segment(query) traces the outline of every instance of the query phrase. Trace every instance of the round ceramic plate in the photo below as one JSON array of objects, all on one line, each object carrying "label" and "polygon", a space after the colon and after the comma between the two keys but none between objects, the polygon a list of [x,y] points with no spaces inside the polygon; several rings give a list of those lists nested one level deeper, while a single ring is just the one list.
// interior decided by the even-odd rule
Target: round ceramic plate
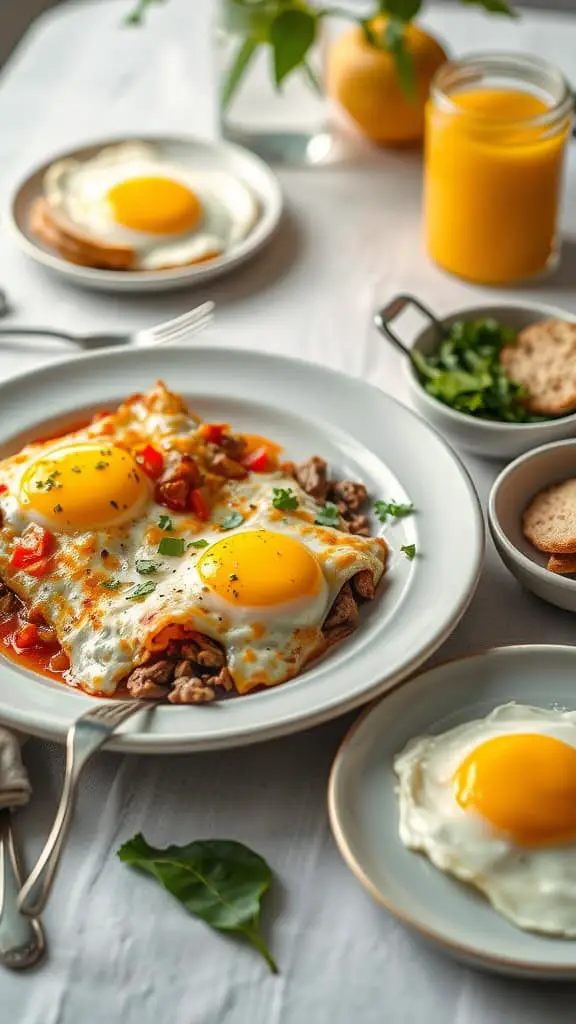
[{"label": "round ceramic plate", "polygon": [[[179,137],[139,137],[130,138],[125,137],[102,140],[83,147],[56,154],[29,175],[17,188],[10,202],[9,219],[18,245],[31,258],[74,283],[97,290],[127,292],[154,292],[187,287],[216,277],[240,265],[261,249],[277,228],[282,212],[282,195],[277,178],[265,163],[247,150],[231,144],[213,143]],[[137,141],[153,145],[162,153],[168,163],[200,171],[225,171],[243,181],[251,190],[259,205],[259,217],[246,238],[227,253],[210,261],[176,269],[153,271],[113,271],[80,266],[70,263],[40,243],[28,229],[28,212],[33,201],[41,195],[44,175],[49,166],[57,160],[70,157],[85,160],[95,155],[103,148],[128,141]]]},{"label": "round ceramic plate", "polygon": [[502,973],[543,978],[576,979],[576,941],[544,937],[520,930],[498,915],[480,893],[434,867],[424,856],[405,849],[398,836],[398,810],[392,761],[411,737],[444,731],[461,723],[486,715],[495,707],[510,701],[549,708],[576,709],[576,647],[527,645],[494,649],[481,654],[441,665],[391,690],[382,701],[365,713],[346,736],[334,762],[329,785],[329,812],[335,839],[350,868],[375,899],[405,923],[455,957],[473,965]]},{"label": "round ceramic plate", "polygon": [[[266,691],[202,707],[158,706],[143,724],[133,719],[123,729],[112,746],[122,750],[168,752],[240,745],[309,727],[369,700],[412,671],[447,638],[467,607],[478,580],[484,547],[483,523],[476,494],[466,472],[448,446],[419,418],[375,387],[307,362],[234,349],[165,347],[149,350],[144,361],[141,350],[110,351],[58,362],[0,385],[0,459],[37,436],[45,436],[78,422],[101,407],[112,408],[130,392],[147,390],[158,377],[183,394],[200,416],[279,440],[288,458],[302,459],[314,453],[326,457],[336,475],[364,481],[371,496],[413,502],[418,513],[393,524],[385,533],[392,549],[389,568],[376,599],[363,609],[362,622],[354,634],[298,678]],[[62,740],[72,720],[93,706],[94,698],[15,666],[5,658],[0,670],[0,719],[33,733]],[[414,542],[419,554],[410,562],[399,549]],[[374,532],[385,528],[374,522]]]}]

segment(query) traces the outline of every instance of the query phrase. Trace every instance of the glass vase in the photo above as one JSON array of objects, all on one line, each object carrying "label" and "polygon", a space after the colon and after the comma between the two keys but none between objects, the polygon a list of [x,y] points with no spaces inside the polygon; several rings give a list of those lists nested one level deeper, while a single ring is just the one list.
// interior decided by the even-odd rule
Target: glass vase
[{"label": "glass vase", "polygon": [[270,20],[278,6],[277,0],[255,2],[251,0],[218,0],[214,32],[217,80],[219,129],[221,138],[249,148],[269,163],[292,164],[312,164],[324,161],[329,155],[332,140],[328,128],[327,106],[323,92],[323,69],[324,41],[321,24],[318,27],[318,37],[307,55],[306,64],[291,71],[278,88],[275,83],[272,46],[267,42]]}]

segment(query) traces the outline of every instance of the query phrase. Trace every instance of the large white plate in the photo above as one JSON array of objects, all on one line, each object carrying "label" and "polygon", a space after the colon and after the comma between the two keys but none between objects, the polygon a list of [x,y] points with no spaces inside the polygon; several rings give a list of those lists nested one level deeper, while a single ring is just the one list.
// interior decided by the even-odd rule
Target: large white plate
[{"label": "large white plate", "polygon": [[[243,263],[260,250],[276,230],[281,217],[283,202],[278,179],[262,160],[243,148],[232,144],[206,142],[191,138],[155,136],[138,136],[131,139],[125,136],[100,141],[54,155],[32,173],[18,186],[10,203],[9,218],[17,244],[28,256],[73,283],[96,290],[128,292],[155,292],[183,288],[215,278]],[[152,144],[161,151],[167,162],[197,170],[215,170],[226,171],[243,181],[253,192],[260,206],[260,214],[256,223],[246,238],[221,257],[210,261],[177,269],[139,272],[105,270],[72,264],[41,244],[28,229],[28,213],[31,203],[42,194],[42,185],[45,172],[54,161],[67,157],[83,160],[91,157],[104,147],[126,141],[137,141]]]},{"label": "large white plate", "polygon": [[[367,701],[412,671],[446,639],[466,609],[479,577],[484,541],[483,521],[471,480],[451,450],[424,422],[391,398],[367,384],[304,361],[230,349],[165,347],[157,349],[107,352],[63,361],[0,385],[0,458],[34,437],[79,421],[84,413],[121,402],[129,392],[146,389],[159,377],[184,394],[199,414],[278,439],[292,458],[323,454],[339,473],[365,482],[373,496],[414,502],[418,514],[398,522],[386,534],[393,549],[390,568],[377,599],[366,609],[357,632],[297,679],[268,691],[203,707],[158,707],[146,722],[130,721],[111,747],[130,751],[169,752],[241,745],[308,727]],[[24,670],[3,659],[0,674],[0,718],[30,732],[62,740],[70,723],[93,704],[93,698]],[[418,557],[410,563],[399,550],[404,543],[416,543]]]},{"label": "large white plate", "polygon": [[494,708],[509,701],[548,708],[576,709],[576,647],[529,645],[499,648],[440,665],[400,685],[360,718],[345,738],[334,762],[329,787],[329,813],[336,841],[349,866],[371,895],[404,923],[454,957],[474,966],[519,977],[576,980],[576,942],[524,932],[499,915],[479,892],[437,869],[425,856],[406,850],[398,837],[398,815],[393,758],[411,738],[430,733],[434,734],[488,714]]}]

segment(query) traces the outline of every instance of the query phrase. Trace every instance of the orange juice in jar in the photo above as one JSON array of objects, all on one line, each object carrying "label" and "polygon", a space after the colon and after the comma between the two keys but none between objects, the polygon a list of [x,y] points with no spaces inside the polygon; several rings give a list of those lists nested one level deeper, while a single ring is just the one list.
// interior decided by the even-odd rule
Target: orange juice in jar
[{"label": "orange juice in jar", "polygon": [[557,231],[564,159],[572,123],[572,98],[569,86],[559,71],[544,61],[530,56],[493,53],[444,64],[433,81],[426,116],[424,215],[426,242],[429,255],[441,267],[470,281],[502,286],[535,277],[555,265],[558,254]]}]

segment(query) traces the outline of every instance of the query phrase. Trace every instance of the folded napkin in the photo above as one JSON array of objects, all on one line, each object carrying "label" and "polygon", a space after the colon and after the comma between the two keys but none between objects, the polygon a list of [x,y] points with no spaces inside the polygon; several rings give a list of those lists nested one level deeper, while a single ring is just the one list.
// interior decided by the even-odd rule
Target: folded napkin
[{"label": "folded napkin", "polygon": [[0,808],[7,807],[17,807],[27,804],[31,796],[32,790],[28,775],[22,761],[20,750],[20,740],[17,735],[5,728],[0,727]]}]

